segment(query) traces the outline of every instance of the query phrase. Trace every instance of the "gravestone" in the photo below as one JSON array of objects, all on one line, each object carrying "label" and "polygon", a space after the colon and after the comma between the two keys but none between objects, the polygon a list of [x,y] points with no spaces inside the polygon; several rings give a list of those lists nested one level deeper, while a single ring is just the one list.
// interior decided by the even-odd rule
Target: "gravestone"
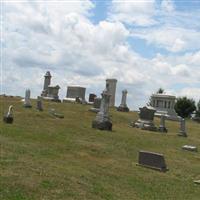
[{"label": "gravestone", "polygon": [[39,95],[37,98],[37,103],[36,107],[37,105],[36,109],[40,111],[43,111],[42,99]]},{"label": "gravestone", "polygon": [[88,110],[96,113],[98,113],[100,111],[101,99],[102,98],[95,98],[94,100],[93,107]]},{"label": "gravestone", "polygon": [[120,106],[117,108],[117,111],[128,112],[129,112],[129,108],[127,106],[126,102],[127,94],[127,90],[123,90],[122,93],[122,97]]},{"label": "gravestone", "polygon": [[155,127],[153,120],[154,120],[154,114],[156,110],[154,108],[145,106],[146,107],[140,108],[138,109],[140,109],[139,118],[134,124],[133,126],[137,128],[141,128],[142,130],[157,131],[156,125]]},{"label": "gravestone", "polygon": [[90,93],[89,96],[89,102],[94,102],[95,98],[97,97],[96,94],[94,94]]},{"label": "gravestone", "polygon": [[13,123],[13,107],[14,106],[10,105],[7,113],[3,118],[3,120],[5,123],[9,123],[9,124]]},{"label": "gravestone", "polygon": [[196,184],[200,185],[200,180],[194,180],[193,182]]},{"label": "gravestone", "polygon": [[100,106],[100,110],[97,114],[95,120],[93,120],[92,124],[92,128],[94,128],[102,130],[107,130],[111,131],[112,129],[112,123],[109,116],[109,104],[110,96],[111,96],[108,91],[106,87],[106,90],[103,91],[101,95],[102,95],[101,105]]},{"label": "gravestone", "polygon": [[72,98],[76,99],[74,98],[78,97],[83,101],[85,101],[85,96],[86,88],[78,86],[68,86],[67,89],[67,93],[66,97],[68,98]]},{"label": "gravestone", "polygon": [[26,89],[25,94],[24,107],[27,108],[31,108],[32,106],[31,107],[30,94],[31,94],[30,89]]},{"label": "gravestone", "polygon": [[64,115],[60,113],[56,112],[56,110],[52,108],[52,109],[49,110],[49,113],[53,116],[57,118],[64,118]]},{"label": "gravestone", "polygon": [[161,115],[160,120],[160,125],[158,129],[159,132],[162,132],[167,133],[168,130],[167,129],[165,126],[165,121],[166,117],[163,115]]},{"label": "gravestone", "polygon": [[180,120],[180,130],[178,136],[188,137],[187,136],[186,129],[185,120],[186,119],[182,118]]},{"label": "gravestone", "polygon": [[154,153],[154,152],[143,151],[139,151],[138,165],[153,169],[158,170],[164,172],[168,170],[167,168],[163,154]]},{"label": "gravestone", "polygon": [[195,146],[189,145],[186,145],[182,146],[182,149],[185,150],[197,152],[197,147]]}]

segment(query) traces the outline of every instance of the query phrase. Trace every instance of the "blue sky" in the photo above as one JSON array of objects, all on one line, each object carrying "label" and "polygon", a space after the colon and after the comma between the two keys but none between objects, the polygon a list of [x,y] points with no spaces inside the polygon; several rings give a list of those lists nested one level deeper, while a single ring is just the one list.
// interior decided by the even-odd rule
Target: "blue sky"
[{"label": "blue sky", "polygon": [[52,76],[52,83],[61,87],[59,94],[61,98],[65,98],[67,86],[72,85],[81,85],[86,87],[87,95],[94,92],[99,96],[104,88],[106,78],[114,78],[118,80],[117,86],[116,105],[120,104],[121,92],[124,88],[128,90],[128,104],[131,109],[135,109],[147,103],[150,95],[160,87],[164,88],[166,92],[178,96],[187,96],[196,100],[200,99],[200,16],[200,1],[188,0],[112,0],[102,1],[98,0],[64,1],[1,1],[1,24],[2,28],[1,47],[2,53],[1,58],[2,62],[1,69],[1,93],[24,96],[25,88],[30,88],[32,97],[40,96],[43,86],[43,77],[46,71],[50,69]]}]

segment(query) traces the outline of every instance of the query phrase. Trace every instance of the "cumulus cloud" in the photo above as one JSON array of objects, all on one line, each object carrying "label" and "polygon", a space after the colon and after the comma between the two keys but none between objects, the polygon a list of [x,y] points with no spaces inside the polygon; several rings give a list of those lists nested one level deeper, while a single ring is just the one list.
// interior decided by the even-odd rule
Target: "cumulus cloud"
[{"label": "cumulus cloud", "polygon": [[194,30],[183,28],[171,26],[166,25],[159,28],[154,28],[150,30],[140,31],[133,31],[132,35],[135,37],[138,37],[147,41],[147,43],[152,44],[156,46],[167,50],[171,52],[182,52],[188,50],[197,50],[200,48],[200,44],[196,42],[200,36],[200,32],[196,30]]},{"label": "cumulus cloud", "polygon": [[143,0],[139,1],[127,0],[112,0],[112,3],[109,15],[109,19],[115,21],[120,21],[131,25],[132,24],[143,26],[147,26],[152,25],[156,23],[156,20],[154,19],[155,9],[155,0],[149,0],[147,1]]}]

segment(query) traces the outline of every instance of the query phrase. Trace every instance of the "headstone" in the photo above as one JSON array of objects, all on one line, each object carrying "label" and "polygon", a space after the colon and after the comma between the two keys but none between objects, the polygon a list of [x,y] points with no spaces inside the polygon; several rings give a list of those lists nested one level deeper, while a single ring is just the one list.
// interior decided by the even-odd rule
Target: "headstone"
[{"label": "headstone", "polygon": [[85,101],[85,96],[86,88],[78,86],[68,86],[67,89],[67,93],[66,97],[68,98],[72,98],[76,99],[74,98],[78,97],[82,100],[80,101]]},{"label": "headstone", "polygon": [[95,98],[94,100],[93,107],[88,110],[96,113],[98,113],[100,111],[101,99],[102,98]]},{"label": "headstone", "polygon": [[139,151],[139,154],[138,165],[153,169],[158,170],[164,172],[168,170],[167,168],[163,154],[154,153],[154,152],[143,151]]},{"label": "headstone", "polygon": [[51,115],[57,118],[64,118],[64,115],[55,111],[55,109],[50,109],[49,112]]},{"label": "headstone", "polygon": [[27,108],[31,108],[32,106],[31,107],[30,94],[31,94],[30,89],[26,89],[25,94],[24,107]]},{"label": "headstone", "polygon": [[13,107],[14,106],[10,105],[8,111],[8,113],[3,117],[3,121],[6,123],[10,123],[9,124],[13,123]]},{"label": "headstone", "polygon": [[195,184],[199,184],[200,186],[200,180],[194,180],[194,181]]},{"label": "headstone", "polygon": [[42,99],[39,95],[37,98],[37,105],[36,109],[40,111],[43,111]]},{"label": "headstone", "polygon": [[92,126],[92,128],[94,128],[102,130],[107,130],[111,131],[112,129],[112,123],[110,119],[109,112],[109,104],[110,96],[111,96],[108,91],[106,87],[106,90],[103,91],[101,95],[102,95],[101,105],[100,107],[100,111],[98,112],[96,117],[94,121],[93,119]]},{"label": "headstone", "polygon": [[50,85],[49,84],[47,91],[47,97],[44,99],[48,99],[55,102],[61,102],[61,100],[60,100],[58,95],[60,87],[59,85],[54,86]]},{"label": "headstone", "polygon": [[197,152],[197,147],[195,146],[189,145],[186,145],[182,146],[182,149],[185,150]]},{"label": "headstone", "polygon": [[143,129],[141,130],[157,131],[156,125],[155,127],[153,120],[154,120],[154,114],[156,110],[154,108],[145,106],[146,107],[140,108],[138,109],[140,109],[139,118],[134,124],[133,126],[139,128]]},{"label": "headstone", "polygon": [[166,117],[163,115],[161,115],[160,120],[160,127],[159,125],[158,131],[161,132],[167,133],[168,130],[167,129],[165,125],[165,121]]},{"label": "headstone", "polygon": [[94,102],[94,101],[97,96],[96,95],[91,93],[90,95],[89,93],[89,102]]},{"label": "headstone", "polygon": [[188,137],[187,136],[186,129],[185,120],[186,119],[182,118],[180,120],[180,130],[178,136]]},{"label": "headstone", "polygon": [[117,108],[117,111],[128,112],[129,112],[129,108],[127,106],[126,102],[127,94],[127,90],[123,90],[122,93],[122,97],[120,106]]},{"label": "headstone", "polygon": [[79,97],[77,96],[75,100],[76,103],[81,103],[81,101]]}]

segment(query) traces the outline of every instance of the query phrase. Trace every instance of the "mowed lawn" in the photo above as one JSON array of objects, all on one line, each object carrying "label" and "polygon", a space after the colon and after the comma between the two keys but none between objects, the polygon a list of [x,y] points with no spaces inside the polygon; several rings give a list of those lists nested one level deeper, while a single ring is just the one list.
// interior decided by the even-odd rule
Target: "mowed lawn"
[{"label": "mowed lawn", "polygon": [[[9,105],[14,105],[14,123],[11,125],[3,123],[2,118],[0,121],[0,141],[1,145],[0,160],[0,200],[7,200],[96,200],[200,200],[200,185],[193,184],[193,180],[200,180],[200,152],[190,152],[182,150],[181,146],[187,144],[195,145],[200,149],[200,124],[187,120],[186,123],[188,134],[187,138],[177,136],[179,126],[177,122],[166,122],[169,131],[166,135],[156,132],[143,131],[129,126],[130,122],[136,120],[138,116],[135,112],[124,113],[118,112],[113,109],[111,111],[113,126],[113,132],[96,130],[91,128],[91,123],[97,114],[87,111],[92,106],[67,103],[62,103],[44,102],[44,111],[40,112],[35,109],[36,105],[36,101],[32,101],[33,107],[30,109],[23,108],[21,99],[1,97],[0,102],[1,116],[6,112]],[[136,166],[139,150],[146,150],[164,154],[169,171],[165,173],[138,166]],[[47,111],[52,108],[54,108],[59,112],[64,114],[64,119],[53,118]],[[159,123],[159,119],[155,119],[157,126]]]}]

